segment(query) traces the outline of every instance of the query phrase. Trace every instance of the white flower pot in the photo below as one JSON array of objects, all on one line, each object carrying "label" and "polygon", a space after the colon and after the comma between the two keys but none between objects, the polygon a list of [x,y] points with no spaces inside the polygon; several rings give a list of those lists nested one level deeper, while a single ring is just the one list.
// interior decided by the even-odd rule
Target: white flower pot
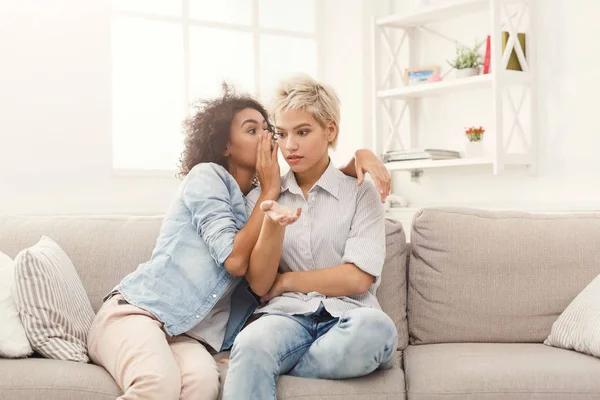
[{"label": "white flower pot", "polygon": [[484,141],[481,140],[477,141],[468,141],[466,142],[466,146],[465,153],[467,158],[482,158],[484,155],[484,151],[483,142]]},{"label": "white flower pot", "polygon": [[468,68],[464,69],[460,69],[456,70],[456,77],[459,78],[469,77],[479,75],[479,68]]}]

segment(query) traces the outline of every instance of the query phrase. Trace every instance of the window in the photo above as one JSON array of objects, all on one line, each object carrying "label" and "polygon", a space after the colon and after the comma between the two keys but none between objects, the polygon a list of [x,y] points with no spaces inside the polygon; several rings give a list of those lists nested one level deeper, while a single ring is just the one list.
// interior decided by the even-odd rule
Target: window
[{"label": "window", "polygon": [[140,170],[175,170],[183,145],[182,123],[189,112],[189,106],[196,99],[219,95],[221,82],[225,80],[240,90],[252,93],[264,102],[268,100],[274,86],[281,77],[300,71],[318,77],[317,0],[114,0],[111,38],[112,70],[113,167],[117,169]]}]

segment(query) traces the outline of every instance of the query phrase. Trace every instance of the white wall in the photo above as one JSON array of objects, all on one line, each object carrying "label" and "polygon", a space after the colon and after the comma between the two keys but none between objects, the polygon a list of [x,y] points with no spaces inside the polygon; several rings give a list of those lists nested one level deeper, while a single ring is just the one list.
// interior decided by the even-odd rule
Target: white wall
[{"label": "white wall", "polygon": [[109,20],[109,1],[55,0],[51,2],[31,0],[0,1],[0,213],[43,214],[88,213],[158,213],[164,210],[178,182],[175,178],[133,178],[112,176],[111,164],[111,79]]},{"label": "white wall", "polygon": [[341,118],[339,142],[333,160],[339,165],[349,160],[357,149],[365,147],[370,147],[372,127],[371,116],[371,82],[370,78],[372,66],[371,49],[371,16],[376,15],[382,15],[389,10],[390,5],[388,0],[322,0],[322,10],[324,14],[323,42],[323,50],[324,66],[322,79],[334,87],[338,93],[341,101]]},{"label": "white wall", "polygon": [[[114,175],[111,166],[111,76],[110,43],[110,2],[106,0],[91,2],[68,0],[41,1],[37,0],[0,0],[0,167],[0,213],[35,214],[89,214],[122,213],[151,214],[164,212],[179,181],[173,177],[135,177]],[[368,48],[369,16],[374,6],[388,6],[387,0],[367,2],[360,0],[321,0],[323,36],[323,79],[338,89],[343,105],[340,143],[333,159],[337,165],[345,163],[356,149],[369,142],[366,127],[370,129],[370,87],[364,77],[369,75],[370,62]]]},{"label": "white wall", "polygon": [[[0,1],[0,213],[43,214],[68,213],[163,213],[178,183],[174,177],[122,177],[113,175],[111,167],[111,97],[109,32],[110,12],[108,1],[85,2],[72,0],[41,1],[37,0]],[[517,173],[492,178],[487,170],[471,168],[426,173],[418,186],[402,173],[395,173],[395,190],[404,195],[416,206],[433,203],[469,204],[529,208],[600,208],[600,180],[593,171],[600,166],[600,158],[595,158],[600,143],[594,101],[600,85],[598,67],[600,44],[595,38],[600,29],[595,26],[600,5],[592,0],[545,0],[539,10],[539,82],[541,150],[539,175],[533,177]],[[343,162],[357,148],[371,145],[371,96],[370,21],[372,15],[381,15],[389,5],[387,0],[321,0],[324,13],[324,79],[336,87],[342,100],[341,136],[336,161]]]}]

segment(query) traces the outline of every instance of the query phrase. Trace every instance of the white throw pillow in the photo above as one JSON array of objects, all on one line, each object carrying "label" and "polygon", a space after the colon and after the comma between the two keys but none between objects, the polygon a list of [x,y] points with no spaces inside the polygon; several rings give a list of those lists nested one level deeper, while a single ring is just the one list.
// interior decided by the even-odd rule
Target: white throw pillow
[{"label": "white throw pillow", "polygon": [[13,279],[14,267],[13,260],[0,251],[0,353],[0,357],[9,358],[22,358],[34,353],[28,340],[22,323],[17,310],[13,296]]},{"label": "white throw pillow", "polygon": [[552,325],[551,332],[544,344],[551,346],[575,351],[598,357],[600,357],[600,275],[599,275],[579,293]]}]

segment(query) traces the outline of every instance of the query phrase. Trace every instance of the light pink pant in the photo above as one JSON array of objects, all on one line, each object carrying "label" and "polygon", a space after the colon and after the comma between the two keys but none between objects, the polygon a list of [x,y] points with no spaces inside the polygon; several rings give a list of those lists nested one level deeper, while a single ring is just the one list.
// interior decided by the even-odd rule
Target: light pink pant
[{"label": "light pink pant", "polygon": [[216,362],[205,347],[200,342],[183,335],[172,337],[167,335],[162,328],[162,324],[151,314],[130,304],[117,304],[122,297],[119,293],[108,300],[99,311],[91,327],[88,338],[88,351],[93,362],[104,367],[112,376],[124,393],[118,400],[147,400],[154,399],[167,400],[188,399],[201,400],[208,399],[213,400],[217,398],[219,389],[219,374]]}]

